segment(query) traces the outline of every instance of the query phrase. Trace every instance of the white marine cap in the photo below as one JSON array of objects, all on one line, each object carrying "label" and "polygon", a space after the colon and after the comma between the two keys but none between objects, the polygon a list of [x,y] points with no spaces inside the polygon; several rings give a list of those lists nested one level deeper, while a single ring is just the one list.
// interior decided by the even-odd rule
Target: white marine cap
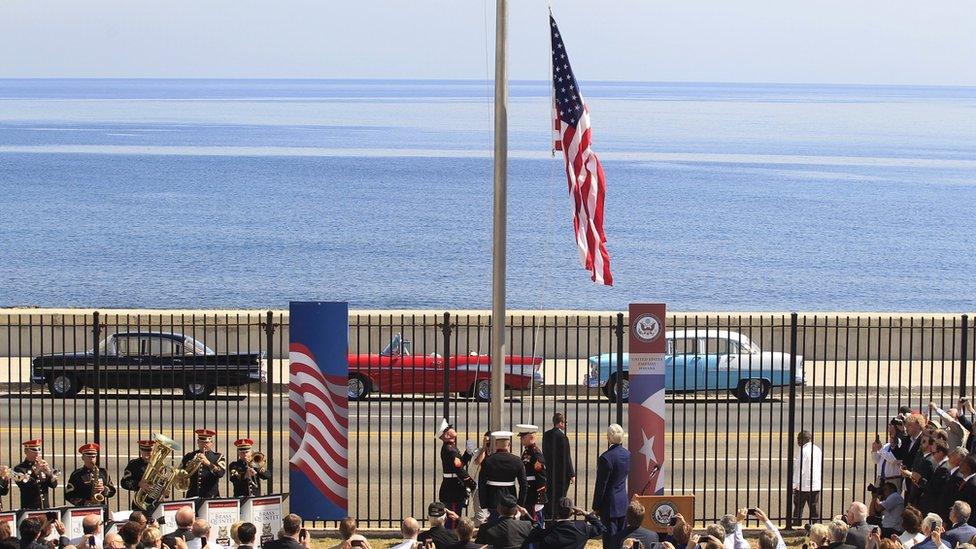
[{"label": "white marine cap", "polygon": [[510,439],[513,437],[514,433],[510,431],[495,431],[490,433],[490,436],[494,439],[499,440],[506,439]]},{"label": "white marine cap", "polygon": [[528,424],[518,424],[514,426],[515,432],[519,434],[519,436],[523,436],[527,434],[532,434],[537,433],[539,429],[536,425]]},{"label": "white marine cap", "polygon": [[435,438],[439,438],[443,435],[445,431],[451,428],[451,426],[448,422],[446,418],[440,418],[437,429],[435,434]]}]

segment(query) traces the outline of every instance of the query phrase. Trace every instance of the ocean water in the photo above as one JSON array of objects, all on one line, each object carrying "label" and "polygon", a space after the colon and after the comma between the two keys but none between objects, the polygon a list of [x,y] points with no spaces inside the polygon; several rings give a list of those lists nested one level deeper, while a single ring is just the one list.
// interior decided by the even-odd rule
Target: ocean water
[{"label": "ocean water", "polygon": [[[0,305],[127,307],[282,307],[291,299],[346,300],[355,308],[488,308],[491,300],[491,85],[485,82],[421,81],[0,80]],[[630,301],[665,301],[675,310],[974,311],[976,298],[976,88],[946,88],[620,83],[580,82],[593,114],[595,148],[603,158],[607,177],[606,230],[616,286],[596,287],[579,265],[572,238],[571,211],[561,160],[552,156],[546,83],[515,82],[511,85],[508,272],[508,307],[620,310]]]}]

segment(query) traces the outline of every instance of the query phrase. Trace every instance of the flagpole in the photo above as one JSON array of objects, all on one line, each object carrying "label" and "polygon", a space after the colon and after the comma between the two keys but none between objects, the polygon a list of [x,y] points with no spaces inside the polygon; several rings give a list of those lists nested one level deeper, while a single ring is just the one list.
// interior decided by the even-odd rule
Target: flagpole
[{"label": "flagpole", "polygon": [[504,358],[508,355],[505,329],[506,311],[506,242],[507,208],[507,99],[508,95],[507,76],[507,0],[496,0],[496,15],[494,121],[494,162],[493,171],[494,191],[492,295],[491,351],[491,396],[489,426],[492,431],[502,430],[502,419],[504,388]]}]

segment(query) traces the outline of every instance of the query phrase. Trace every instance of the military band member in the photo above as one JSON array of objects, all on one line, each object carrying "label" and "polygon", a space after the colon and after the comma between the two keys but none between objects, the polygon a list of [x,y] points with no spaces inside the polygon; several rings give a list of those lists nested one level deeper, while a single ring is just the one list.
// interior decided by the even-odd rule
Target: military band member
[{"label": "military band member", "polygon": [[23,442],[25,454],[25,460],[13,468],[16,473],[22,473],[28,476],[15,480],[20,489],[21,509],[28,509],[32,510],[45,509],[49,507],[48,491],[58,485],[60,470],[52,469],[48,463],[41,458],[42,452],[42,442],[39,438]]},{"label": "military band member", "polygon": [[88,443],[81,446],[78,450],[82,457],[83,466],[75,470],[70,476],[65,486],[65,499],[76,506],[89,505],[104,505],[107,499],[113,497],[116,493],[116,489],[106,469],[98,466],[98,453],[100,449],[100,445],[96,443]]},{"label": "military band member", "polygon": [[509,494],[516,498],[519,505],[524,504],[526,488],[526,473],[521,459],[511,453],[511,441],[513,433],[509,431],[495,431],[490,434],[494,442],[494,452],[486,458],[479,473],[478,484],[479,502],[482,508],[489,510],[489,522],[498,519],[497,507],[502,494]]},{"label": "military band member", "polygon": [[[457,447],[457,432],[445,419],[441,419],[436,435],[443,443],[440,452],[443,478],[439,490],[439,500],[457,516],[462,514],[467,505],[470,494],[476,488],[477,484],[466,469],[473,455],[472,448],[466,448],[463,454]],[[448,514],[445,524],[445,529],[452,530],[456,527],[457,519]]]},{"label": "military band member", "polygon": [[199,461],[197,470],[189,479],[189,486],[185,497],[220,498],[218,480],[223,477],[226,471],[226,464],[225,457],[213,450],[213,442],[217,432],[207,429],[196,429],[198,449],[185,455],[180,466],[186,470],[193,460]]},{"label": "military band member", "polygon": [[267,480],[271,478],[263,459],[256,459],[252,453],[254,441],[248,438],[237,439],[234,444],[237,449],[238,459],[228,466],[230,480],[234,487],[234,497],[240,498],[261,495],[260,480]]},{"label": "military band member", "polygon": [[528,424],[518,424],[515,428],[520,438],[523,449],[521,458],[526,475],[527,486],[523,505],[529,512],[534,523],[538,525],[543,525],[543,515],[542,511],[547,501],[547,474],[543,454],[536,441],[537,426]]},{"label": "military band member", "polygon": [[146,490],[150,487],[142,481],[154,448],[155,440],[143,440],[138,442],[139,456],[129,461],[124,470],[120,483],[121,487],[130,491],[136,491],[140,489]]}]

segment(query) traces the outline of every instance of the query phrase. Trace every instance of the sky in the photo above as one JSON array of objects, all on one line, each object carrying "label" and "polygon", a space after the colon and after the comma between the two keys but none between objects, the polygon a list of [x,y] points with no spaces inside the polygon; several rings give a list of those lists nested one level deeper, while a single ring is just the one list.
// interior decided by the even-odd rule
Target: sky
[{"label": "sky", "polygon": [[[0,4],[0,77],[340,78],[491,79],[494,36],[494,0],[285,0],[265,1],[243,0],[3,0]],[[976,5],[970,0],[704,0],[553,0],[552,5],[577,73],[583,80],[951,85],[976,86]],[[510,1],[510,79],[546,80],[548,71],[547,3],[539,0]]]}]

